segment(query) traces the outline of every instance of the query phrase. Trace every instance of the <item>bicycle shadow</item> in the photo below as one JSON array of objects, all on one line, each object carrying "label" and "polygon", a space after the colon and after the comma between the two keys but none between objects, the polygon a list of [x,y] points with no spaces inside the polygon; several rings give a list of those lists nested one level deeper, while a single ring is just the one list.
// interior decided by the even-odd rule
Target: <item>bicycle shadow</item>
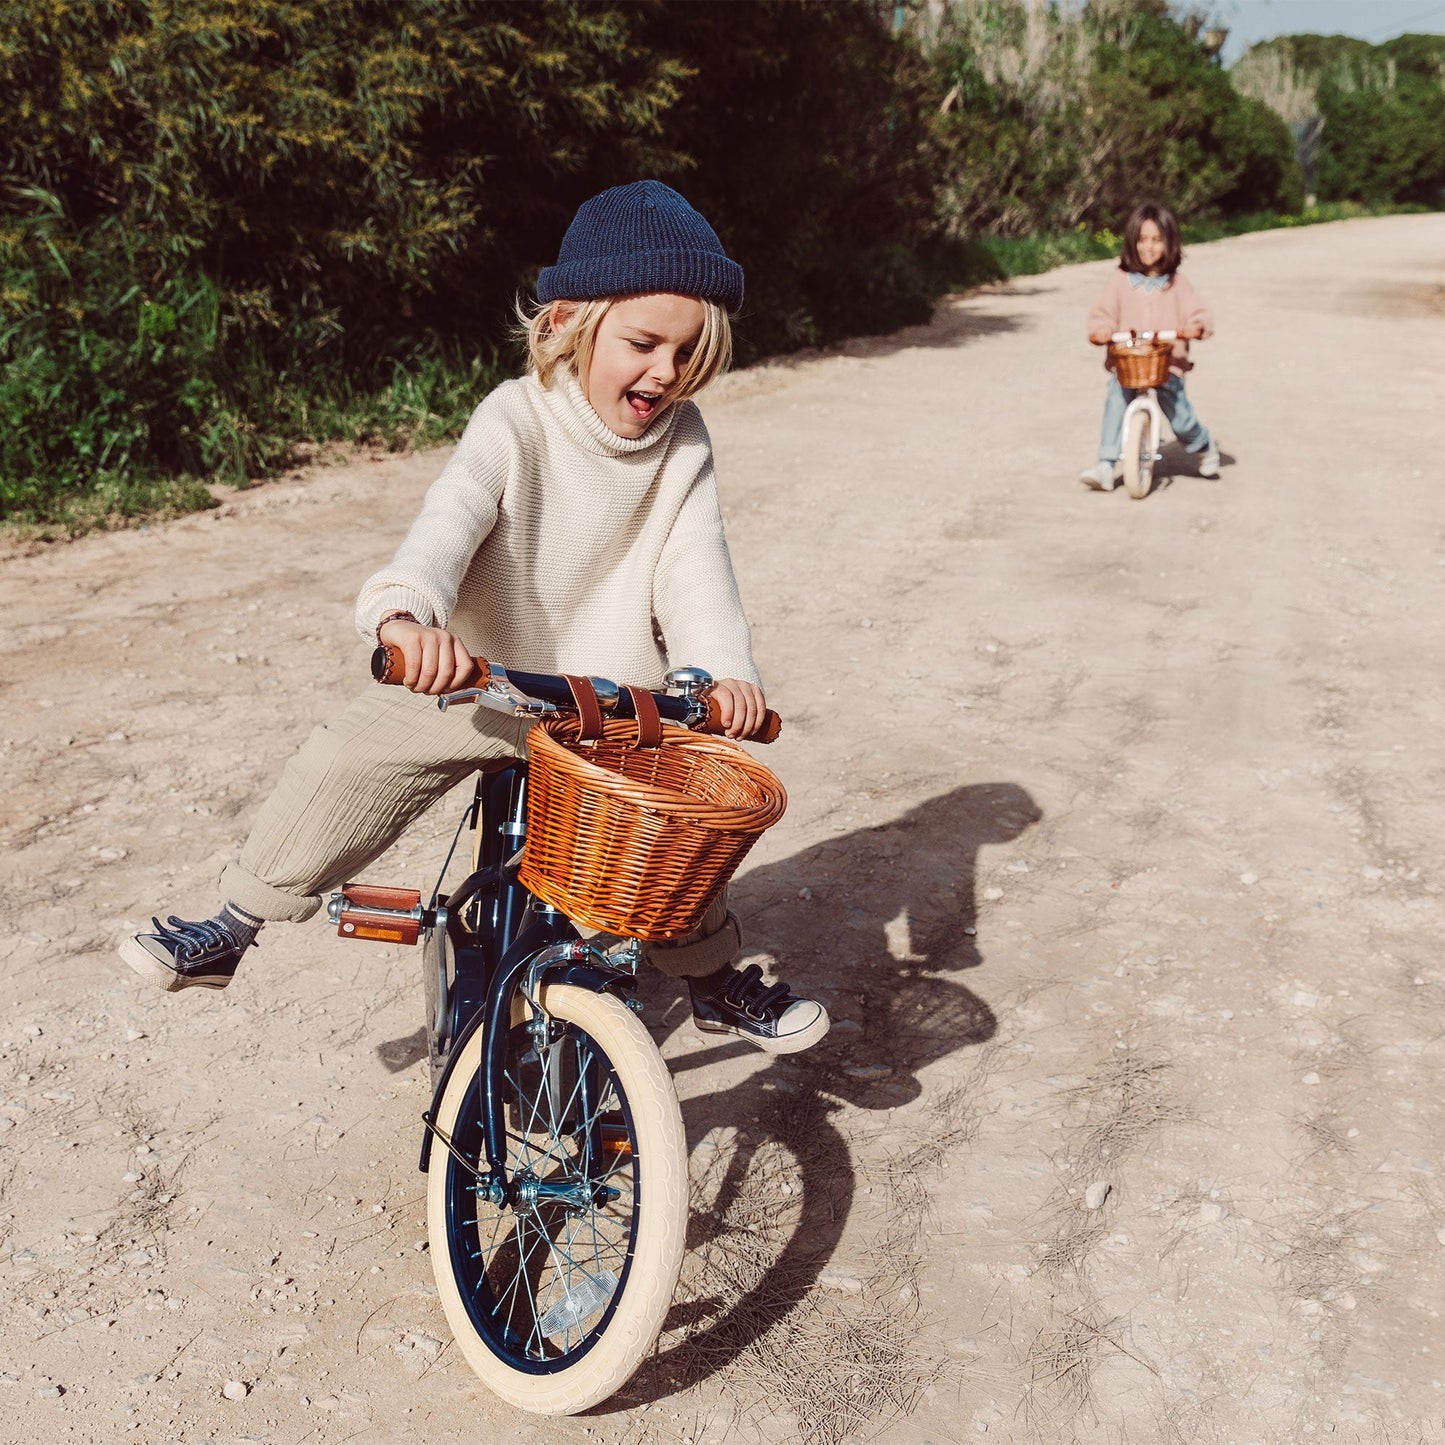
[{"label": "bicycle shadow", "polygon": [[[1026,790],[1012,782],[967,785],[918,806],[896,820],[833,838],[744,875],[732,888],[732,906],[744,923],[745,953],[767,952],[795,991],[828,1000],[835,1025],[827,1039],[805,1054],[765,1062],[732,1087],[693,1096],[684,1105],[694,1194],[683,1283],[663,1331],[683,1335],[650,1358],[603,1413],[664,1398],[724,1369],[783,1322],[809,1296],[836,1249],[854,1204],[857,1181],[849,1141],[836,1122],[854,1110],[890,1109],[920,1097],[918,1069],[993,1036],[997,1020],[985,1000],[947,975],[983,964],[976,936],[975,880],[979,849],[1018,838],[1043,815]],[[640,983],[645,1018],[661,1044],[678,1028],[689,1028],[685,985],[650,969]],[[673,1056],[673,1074],[759,1055],[747,1045],[734,1043]]]},{"label": "bicycle shadow", "polygon": [[[1191,482],[1202,481],[1217,482],[1219,478],[1205,479],[1198,469],[1203,453],[1186,451],[1176,440],[1170,438],[1161,443],[1160,460],[1156,465],[1154,481],[1151,491],[1157,492],[1165,490],[1181,481]],[[1220,456],[1221,471],[1226,471],[1237,464],[1237,457],[1221,449]]]}]

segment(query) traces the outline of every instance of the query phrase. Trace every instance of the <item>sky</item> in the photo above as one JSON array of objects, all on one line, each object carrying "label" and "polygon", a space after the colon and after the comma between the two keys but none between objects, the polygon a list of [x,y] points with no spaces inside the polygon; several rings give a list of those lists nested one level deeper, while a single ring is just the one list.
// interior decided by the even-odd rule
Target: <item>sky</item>
[{"label": "sky", "polygon": [[1234,63],[1249,45],[1284,33],[1345,34],[1378,43],[1403,33],[1445,33],[1445,0],[1326,0],[1204,0],[1190,8],[1202,10],[1230,32],[1220,59],[1227,65]]}]

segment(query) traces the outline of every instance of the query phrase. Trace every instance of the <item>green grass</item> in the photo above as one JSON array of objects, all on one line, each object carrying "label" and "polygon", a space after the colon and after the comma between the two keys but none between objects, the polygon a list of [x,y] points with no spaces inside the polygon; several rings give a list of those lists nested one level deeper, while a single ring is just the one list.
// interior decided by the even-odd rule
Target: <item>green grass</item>
[{"label": "green grass", "polygon": [[497,357],[476,357],[469,361],[426,355],[395,364],[389,379],[370,386],[357,385],[342,368],[320,373],[270,373],[258,364],[243,368],[233,380],[233,396],[209,417],[208,450],[217,465],[209,477],[138,467],[94,473],[83,490],[65,491],[41,484],[11,486],[2,529],[18,540],[54,541],[176,516],[217,505],[208,482],[221,481],[242,488],[293,465],[319,445],[339,443],[396,451],[433,446],[459,436],[477,403],[510,373]]},{"label": "green grass", "polygon": [[112,471],[96,472],[85,492],[58,495],[53,492],[29,497],[22,493],[0,524],[0,534],[18,542],[69,540],[95,530],[116,530],[142,523],[170,519],[215,505],[209,488],[199,479],[189,475],[171,476]]}]

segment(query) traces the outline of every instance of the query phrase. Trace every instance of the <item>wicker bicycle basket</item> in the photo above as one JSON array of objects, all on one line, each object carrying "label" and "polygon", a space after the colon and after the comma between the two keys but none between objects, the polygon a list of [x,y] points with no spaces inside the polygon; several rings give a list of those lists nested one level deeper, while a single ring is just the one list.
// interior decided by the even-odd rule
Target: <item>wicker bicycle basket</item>
[{"label": "wicker bicycle basket", "polygon": [[1142,389],[1164,385],[1168,377],[1172,346],[1172,342],[1155,339],[1141,340],[1128,343],[1111,343],[1108,352],[1120,385],[1132,389]]},{"label": "wicker bicycle basket", "polygon": [[658,746],[641,746],[637,723],[622,718],[605,722],[598,737],[585,740],[579,718],[563,716],[545,720],[531,730],[526,844],[518,877],[526,888],[579,924],[646,941],[672,939],[694,930],[758,837],[782,816],[787,802],[784,789],[772,772],[733,742],[670,725],[662,728]]}]

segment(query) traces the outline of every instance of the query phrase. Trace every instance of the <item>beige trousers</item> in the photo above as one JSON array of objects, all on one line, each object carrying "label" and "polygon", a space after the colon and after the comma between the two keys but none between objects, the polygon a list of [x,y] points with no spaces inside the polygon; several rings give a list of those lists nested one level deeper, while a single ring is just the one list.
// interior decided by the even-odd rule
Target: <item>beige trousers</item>
[{"label": "beige trousers", "polygon": [[[238,861],[226,866],[219,883],[223,898],[251,915],[269,921],[303,921],[319,911],[322,895],[354,879],[432,806],[488,759],[526,756],[529,723],[475,705],[438,710],[435,700],[399,689],[375,687],[360,696],[331,723],[319,726],[286,766],[276,787],[262,806]],[[734,960],[741,948],[740,929],[723,896],[712,906],[697,933],[667,944],[649,945],[648,958],[664,972],[679,977],[707,974]]]}]

